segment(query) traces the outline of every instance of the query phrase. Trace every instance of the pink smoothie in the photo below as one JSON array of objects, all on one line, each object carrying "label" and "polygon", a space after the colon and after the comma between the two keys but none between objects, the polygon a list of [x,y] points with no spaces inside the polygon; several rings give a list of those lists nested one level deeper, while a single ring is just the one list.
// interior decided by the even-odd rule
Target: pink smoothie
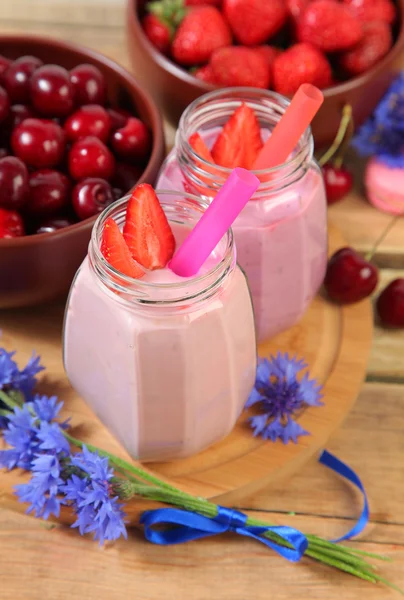
[{"label": "pink smoothie", "polygon": [[[269,192],[267,196],[251,199],[234,223],[233,228],[236,244],[238,263],[247,275],[253,302],[258,341],[261,342],[296,324],[303,315],[322,284],[325,273],[327,260],[327,222],[325,192],[322,177],[317,167],[313,164],[293,184],[284,186],[281,191]],[[157,185],[158,189],[183,189],[188,186],[180,167],[174,149],[168,157],[161,170]],[[217,134],[216,130],[209,133],[203,132],[207,145],[211,147]]]},{"label": "pink smoothie", "polygon": [[[200,278],[216,266],[221,257],[219,245],[196,277],[185,279],[174,274],[168,268],[146,273],[139,286],[152,288],[153,299],[167,302],[179,296],[177,285],[187,283],[184,302],[148,306],[121,298],[117,293],[106,288],[97,277],[88,258],[83,263],[72,286],[66,314],[64,337],[64,364],[70,383],[133,457],[146,461],[170,459],[194,454],[226,436],[235,425],[254,383],[256,364],[256,349],[251,301],[245,277],[235,264],[214,293],[202,299],[192,299],[192,295],[200,288]],[[188,227],[172,223],[177,245],[188,234]]]}]

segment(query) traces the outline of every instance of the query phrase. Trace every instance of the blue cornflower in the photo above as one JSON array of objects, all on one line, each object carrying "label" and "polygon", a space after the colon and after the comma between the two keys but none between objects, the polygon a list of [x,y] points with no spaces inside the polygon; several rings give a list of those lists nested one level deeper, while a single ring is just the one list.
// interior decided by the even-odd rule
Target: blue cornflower
[{"label": "blue cornflower", "polygon": [[21,370],[13,359],[15,352],[7,352],[4,348],[0,348],[0,389],[6,388],[21,391],[24,395],[26,399],[29,399],[37,382],[36,375],[45,368],[40,363],[40,357],[35,354],[30,359],[25,367]]},{"label": "blue cornflower", "polygon": [[73,526],[78,527],[81,534],[94,532],[94,539],[99,540],[101,545],[105,540],[115,540],[121,536],[128,537],[124,523],[124,513],[117,497],[112,495],[111,480],[114,475],[113,471],[109,466],[108,459],[90,451],[84,446],[82,452],[72,456],[71,461],[72,466],[77,467],[83,474],[83,478],[73,474],[62,488],[67,502],[72,505],[77,515],[77,519]]},{"label": "blue cornflower", "polygon": [[352,140],[352,144],[359,154],[363,156],[376,156],[382,161],[391,167],[398,168],[404,167],[404,71],[394,81],[384,96],[371,116],[359,129]]},{"label": "blue cornflower", "polygon": [[32,402],[32,406],[34,411],[37,416],[41,421],[45,421],[49,423],[57,417],[63,405],[63,402],[58,402],[57,396],[52,396],[50,397],[43,395],[36,394]]},{"label": "blue cornflower", "polygon": [[16,493],[20,501],[30,503],[26,513],[34,512],[35,516],[46,519],[53,513],[57,518],[60,513],[60,507],[62,503],[61,494],[61,486],[65,483],[61,476],[61,466],[59,461],[59,457],[55,454],[40,454],[32,462],[32,468],[33,474],[29,483],[17,485],[15,488]]},{"label": "blue cornflower", "polygon": [[35,416],[31,414],[29,406],[25,403],[21,408],[17,407],[10,413],[7,424],[7,428],[3,432],[3,437],[5,441],[11,448],[11,450],[0,451],[0,466],[10,469],[17,466],[26,470],[31,470],[32,461],[39,448],[39,442],[37,437],[38,429]]},{"label": "blue cornflower", "polygon": [[308,434],[292,417],[296,411],[300,410],[304,405],[317,406],[321,405],[321,387],[314,379],[310,379],[307,371],[299,380],[298,376],[307,366],[304,361],[288,355],[279,353],[273,358],[260,360],[257,369],[255,385],[246,403],[246,408],[256,405],[260,409],[261,414],[251,417],[249,421],[254,432],[254,436],[258,436],[275,441],[279,438],[285,443],[291,440],[296,443],[299,436]]},{"label": "blue cornflower", "polygon": [[66,500],[74,509],[78,518],[72,527],[78,527],[81,534],[88,533],[94,533],[94,539],[99,540],[101,545],[106,540],[115,540],[122,536],[126,538],[127,534],[124,522],[125,514],[117,496],[112,495],[111,479],[114,475],[113,470],[109,467],[108,458],[102,457],[95,453],[90,452],[84,445],[82,452],[72,456],[71,461],[72,466],[77,467],[84,474],[81,478],[74,473],[61,488]]}]

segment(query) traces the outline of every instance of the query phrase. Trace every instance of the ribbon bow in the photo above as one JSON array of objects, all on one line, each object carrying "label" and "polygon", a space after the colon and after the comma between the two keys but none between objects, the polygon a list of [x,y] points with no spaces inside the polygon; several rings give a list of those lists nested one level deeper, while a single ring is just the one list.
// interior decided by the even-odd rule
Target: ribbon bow
[{"label": "ribbon bow", "polygon": [[[231,531],[244,536],[252,538],[264,544],[291,562],[298,562],[305,552],[308,546],[307,538],[300,532],[290,527],[282,526],[251,526],[246,524],[248,516],[241,512],[218,505],[217,515],[211,518],[184,510],[171,508],[158,509],[144,512],[139,522],[144,525],[144,533],[147,540],[153,543],[161,545],[171,545],[221,534]],[[262,535],[270,531],[293,548],[288,548]],[[153,525],[176,525],[176,527],[160,530],[152,529]]]}]

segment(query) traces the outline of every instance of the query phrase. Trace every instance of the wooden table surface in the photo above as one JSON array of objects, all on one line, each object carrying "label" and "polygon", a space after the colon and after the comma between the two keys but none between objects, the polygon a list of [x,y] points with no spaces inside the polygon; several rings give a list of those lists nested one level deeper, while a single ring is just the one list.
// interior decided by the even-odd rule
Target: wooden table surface
[{"label": "wooden table surface", "polygon": [[[253,542],[232,537],[201,541],[167,550],[145,543],[138,532],[131,532],[129,539],[101,549],[96,544],[61,526],[51,527],[30,517],[0,508],[0,600],[63,600],[81,598],[89,600],[120,600],[127,597],[142,600],[176,599],[205,600],[210,597],[220,600],[352,599],[364,596],[369,600],[394,597],[395,592],[365,583],[304,560],[300,565],[293,565]],[[394,562],[382,566],[385,577],[404,587],[404,333],[386,331],[376,326],[366,381],[354,409],[339,432],[330,442],[328,448],[357,470],[365,485],[370,499],[371,521],[366,531],[354,544],[359,548],[389,555]],[[44,34],[78,42],[98,50],[129,68],[124,29],[124,0],[3,0],[0,4],[0,32],[26,32]],[[260,493],[242,507],[275,522],[289,525],[330,538],[336,537],[350,526],[361,507],[361,500],[354,491],[318,464],[307,464],[304,469],[287,484]],[[330,219],[340,227],[349,243],[362,251],[369,250],[391,217],[377,212],[361,198],[360,190],[330,210]],[[375,260],[381,268],[381,285],[404,273],[404,220],[397,222],[379,248]],[[168,142],[173,140],[173,130],[167,126]]]}]

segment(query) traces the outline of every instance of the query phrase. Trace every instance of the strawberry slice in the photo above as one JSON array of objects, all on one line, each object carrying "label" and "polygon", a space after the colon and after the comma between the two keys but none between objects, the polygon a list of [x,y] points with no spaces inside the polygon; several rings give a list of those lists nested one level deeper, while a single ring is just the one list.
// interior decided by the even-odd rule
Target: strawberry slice
[{"label": "strawberry slice", "polygon": [[260,127],[258,120],[253,110],[244,103],[242,103],[233,114],[223,128],[214,145],[211,153],[215,163],[228,168],[242,167],[248,169],[252,168],[258,154],[263,146]]},{"label": "strawberry slice", "polygon": [[135,278],[141,278],[144,274],[143,270],[133,261],[129,249],[117,224],[112,218],[108,218],[105,224],[102,236],[101,251],[104,257],[112,267],[127,276]]},{"label": "strawberry slice", "polygon": [[165,267],[174,254],[175,246],[175,239],[167,219],[153,188],[148,184],[141,184],[134,189],[128,204],[125,223],[123,231],[123,236],[129,248],[132,258],[146,268],[152,270]]},{"label": "strawberry slice", "polygon": [[196,132],[196,133],[192,134],[189,139],[189,143],[195,152],[199,156],[208,162],[214,163],[214,161],[210,151],[207,147],[200,134]]}]

